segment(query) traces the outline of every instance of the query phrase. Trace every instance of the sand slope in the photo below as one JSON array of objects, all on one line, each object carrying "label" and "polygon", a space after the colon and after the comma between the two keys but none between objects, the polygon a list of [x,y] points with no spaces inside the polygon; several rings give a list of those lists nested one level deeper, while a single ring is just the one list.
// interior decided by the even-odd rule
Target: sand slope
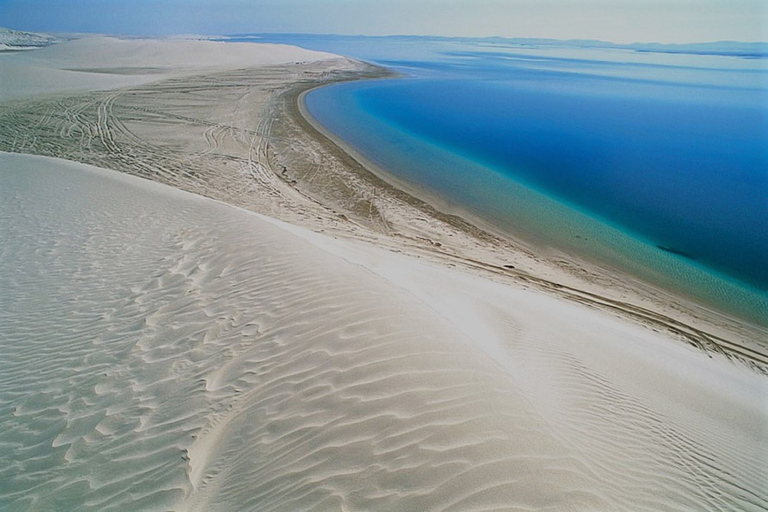
[{"label": "sand slope", "polygon": [[351,242],[342,242],[140,179],[50,158],[0,154],[0,438],[0,509],[5,510],[759,510],[767,509],[768,385],[761,375],[605,315],[534,292],[514,289]]},{"label": "sand slope", "polygon": [[59,93],[72,91],[101,90],[138,85],[193,73],[220,71],[297,62],[311,62],[339,58],[331,54],[307,50],[287,45],[219,42],[211,41],[175,39],[158,40],[146,39],[120,39],[112,37],[88,37],[57,44],[33,51],[0,56],[0,101],[27,97],[47,93]]}]

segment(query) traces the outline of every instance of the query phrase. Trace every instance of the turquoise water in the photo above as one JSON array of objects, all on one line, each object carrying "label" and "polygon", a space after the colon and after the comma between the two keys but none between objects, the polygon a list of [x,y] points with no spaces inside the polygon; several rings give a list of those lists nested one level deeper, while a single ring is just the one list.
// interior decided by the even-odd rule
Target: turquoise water
[{"label": "turquoise water", "polygon": [[765,55],[742,56],[684,53],[646,53],[627,48],[584,48],[579,46],[397,38],[356,45],[345,39],[317,38],[298,43],[340,53],[360,52],[363,57],[408,73],[405,79],[350,83],[316,90],[307,96],[307,108],[322,124],[392,175],[510,232],[603,262],[753,319],[768,322],[768,69]]}]

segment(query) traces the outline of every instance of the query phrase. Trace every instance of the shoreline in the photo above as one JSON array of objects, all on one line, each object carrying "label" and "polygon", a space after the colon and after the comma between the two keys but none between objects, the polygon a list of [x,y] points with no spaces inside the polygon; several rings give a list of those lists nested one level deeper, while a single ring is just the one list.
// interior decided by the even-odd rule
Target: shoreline
[{"label": "shoreline", "polygon": [[[467,166],[483,178],[469,178],[466,185],[472,190],[480,189],[483,183],[490,183],[489,190],[503,191],[496,194],[485,192],[487,208],[471,196],[464,197],[453,190],[463,181],[448,174],[445,187],[430,188],[430,183],[440,181],[440,173],[427,170],[422,177],[419,169],[428,163],[404,164],[409,171],[388,172],[386,164],[375,163],[350,143],[321,125],[305,107],[307,91],[298,98],[300,112],[313,128],[387,184],[427,203],[441,213],[461,218],[487,232],[539,253],[546,251],[557,253],[557,257],[599,267],[638,279],[647,286],[665,291],[705,309],[712,309],[768,329],[768,296],[765,291],[724,271],[705,265],[687,253],[658,244],[654,240],[567,202],[556,199],[545,192],[505,177],[502,171],[440,149],[429,155],[436,162],[434,169]],[[355,140],[368,122],[378,122],[368,114],[361,114],[363,121],[355,120],[354,114],[347,113],[340,119],[343,127],[346,117],[351,116],[355,133],[339,131]],[[413,145],[409,151],[432,152],[431,145],[407,134],[402,143]],[[367,150],[376,158],[391,163],[409,158],[405,153],[390,161],[374,146],[361,145]],[[351,95],[342,93],[341,100],[334,100],[334,94],[326,91],[320,97],[339,108]],[[382,124],[387,144],[397,133],[397,129]],[[508,199],[516,204],[508,217],[500,202]],[[409,181],[410,170],[414,170],[415,181]],[[330,114],[327,107],[321,108],[327,112],[320,118]],[[397,152],[396,145],[392,145],[392,152]],[[577,237],[569,235],[580,230]],[[375,137],[367,143],[375,143]]]},{"label": "shoreline", "polygon": [[[762,373],[768,374],[768,353],[713,334],[695,326],[695,320],[709,321],[689,310],[705,311],[717,317],[730,319],[737,324],[748,320],[731,316],[729,312],[712,309],[694,297],[666,289],[616,267],[603,265],[565,254],[554,248],[559,257],[593,268],[597,265],[604,272],[619,280],[626,277],[636,284],[629,289],[640,299],[642,293],[658,294],[673,298],[683,304],[683,316],[690,315],[688,319],[681,319],[627,300],[620,301],[581,287],[578,282],[568,284],[523,272],[510,265],[494,265],[487,262],[474,260],[465,255],[453,255],[434,246],[428,249],[437,260],[460,261],[467,267],[520,283],[534,284],[547,293],[575,302],[611,311],[633,322],[642,324],[649,328],[660,327],[698,348],[744,359]],[[404,195],[416,208],[429,210],[429,214],[440,218],[455,228],[490,240],[501,239],[527,251],[535,252],[539,249],[535,244],[494,226],[489,222],[463,210],[427,190],[405,183],[362,155],[348,143],[328,130],[308,112],[305,102],[306,95],[316,89],[333,85],[340,82],[321,83],[301,89],[293,98],[294,108],[289,111],[311,136],[341,152],[347,161],[360,171],[367,173],[392,193]],[[758,331],[765,330],[765,326],[752,324]]]}]

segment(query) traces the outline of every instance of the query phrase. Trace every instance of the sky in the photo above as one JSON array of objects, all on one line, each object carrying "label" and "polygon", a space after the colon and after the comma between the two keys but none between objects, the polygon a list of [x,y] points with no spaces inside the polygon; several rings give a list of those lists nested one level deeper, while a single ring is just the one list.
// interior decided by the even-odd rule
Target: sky
[{"label": "sky", "polygon": [[0,26],[21,30],[148,35],[183,34],[225,34],[271,32],[382,35],[404,35],[537,37],[563,39],[596,39],[621,43],[644,42],[680,43],[726,40],[745,41],[768,41],[768,0],[0,0]]}]

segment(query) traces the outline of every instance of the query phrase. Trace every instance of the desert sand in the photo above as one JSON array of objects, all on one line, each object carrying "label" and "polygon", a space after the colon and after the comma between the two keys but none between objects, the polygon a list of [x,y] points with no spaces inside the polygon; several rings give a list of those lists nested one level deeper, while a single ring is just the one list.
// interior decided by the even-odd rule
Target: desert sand
[{"label": "desert sand", "polygon": [[3,451],[3,508],[44,510],[81,507],[94,509],[257,510],[351,509],[454,510],[502,508],[595,510],[760,509],[768,506],[763,489],[768,465],[764,376],[614,318],[534,291],[515,289],[351,241],[341,241],[158,184],[61,160],[2,154],[2,271]]},{"label": "desert sand", "polygon": [[[192,46],[149,60],[118,49],[103,62],[87,57],[104,40],[83,40],[27,53],[42,69],[142,79],[142,84],[94,82],[90,91],[8,97],[0,106],[0,150],[61,157],[118,171],[40,156],[0,153],[0,367],[0,508],[7,510],[767,510],[768,391],[764,327],[750,325],[601,268],[491,232],[395,188],[316,131],[300,113],[300,93],[321,83],[388,74],[364,63],[292,49],[282,61],[235,59],[214,70],[202,56],[198,68],[172,64]],[[131,41],[128,46],[161,50],[166,42]],[[219,43],[182,41],[193,46]]]}]

